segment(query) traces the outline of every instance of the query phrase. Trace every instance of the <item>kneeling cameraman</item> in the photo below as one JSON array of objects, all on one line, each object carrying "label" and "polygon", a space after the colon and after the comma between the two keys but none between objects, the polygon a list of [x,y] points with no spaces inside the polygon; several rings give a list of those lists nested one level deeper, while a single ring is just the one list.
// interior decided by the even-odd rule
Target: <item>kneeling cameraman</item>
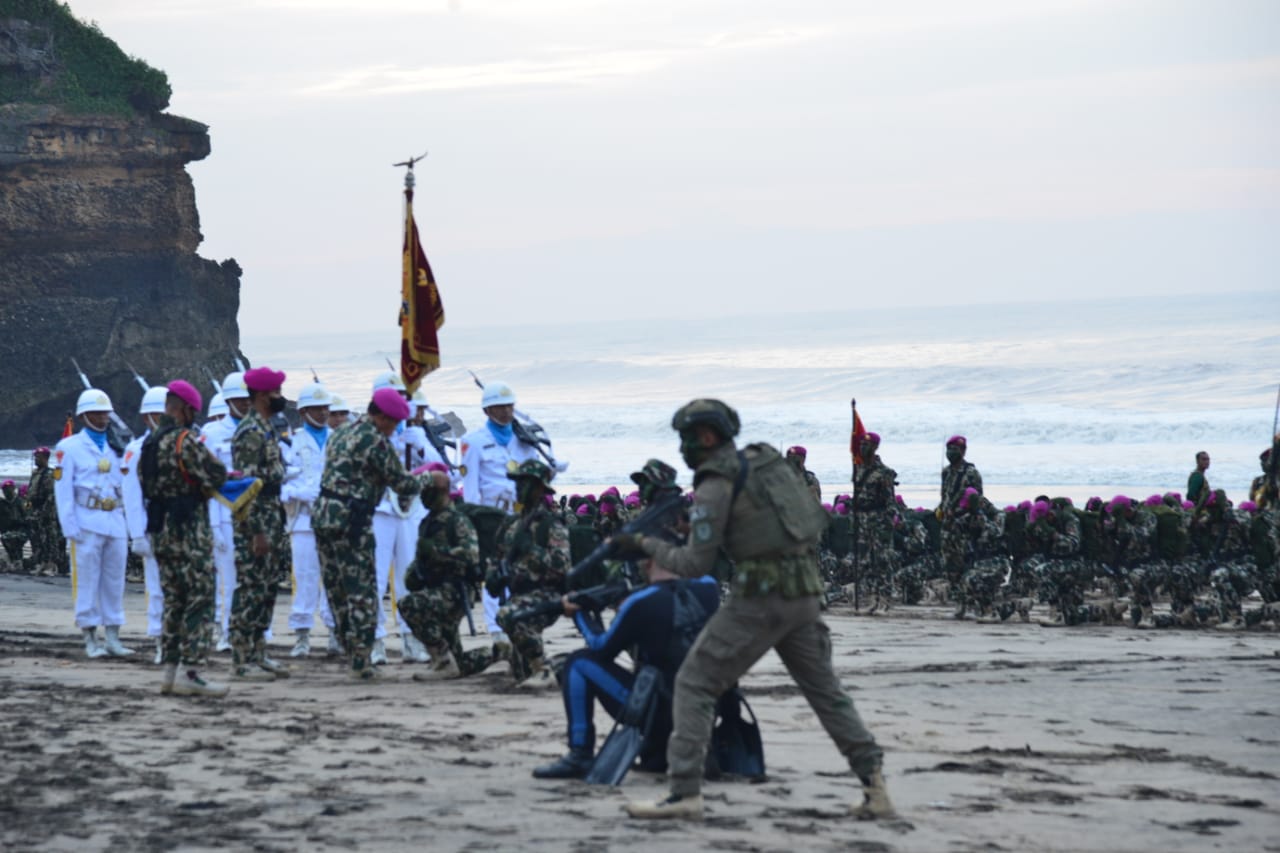
[{"label": "kneeling cameraman", "polygon": [[644,769],[664,772],[666,744],[672,728],[671,697],[676,672],[704,624],[719,605],[719,586],[710,575],[691,580],[680,578],[646,557],[640,567],[649,583],[626,598],[606,631],[597,614],[582,609],[566,596],[562,599],[565,614],[572,617],[586,641],[586,648],[573,654],[565,664],[561,684],[567,719],[569,751],[563,758],[532,771],[535,778],[584,778],[593,766],[595,752],[594,705],[596,700],[616,719],[626,705],[636,674],[618,665],[614,659],[624,650],[631,652],[636,670],[647,664],[660,670],[662,689],[659,709],[640,756]]}]

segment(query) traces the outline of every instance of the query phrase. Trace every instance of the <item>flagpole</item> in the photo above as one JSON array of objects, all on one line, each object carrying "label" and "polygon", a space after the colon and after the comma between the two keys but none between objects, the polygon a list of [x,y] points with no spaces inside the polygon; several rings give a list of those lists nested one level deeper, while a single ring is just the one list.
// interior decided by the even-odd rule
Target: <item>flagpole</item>
[{"label": "flagpole", "polygon": [[[858,457],[858,452],[856,448],[851,448],[851,466],[852,470],[851,483],[850,506],[851,549],[853,558],[854,580],[853,579],[855,614],[860,608],[860,579],[861,575],[858,537],[859,531],[858,514],[856,502],[857,491]],[[856,436],[857,426],[856,399],[851,397],[851,437]]]}]

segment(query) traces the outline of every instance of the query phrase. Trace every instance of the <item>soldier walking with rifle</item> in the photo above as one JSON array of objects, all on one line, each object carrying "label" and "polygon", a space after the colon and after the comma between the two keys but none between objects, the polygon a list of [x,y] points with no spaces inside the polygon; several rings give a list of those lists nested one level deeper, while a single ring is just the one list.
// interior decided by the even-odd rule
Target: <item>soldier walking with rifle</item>
[{"label": "soldier walking with rifle", "polygon": [[881,773],[881,752],[832,669],[830,632],[819,616],[823,588],[816,547],[828,517],[801,478],[774,447],[756,443],[739,452],[733,442],[741,427],[737,413],[718,399],[698,399],[677,410],[671,424],[680,435],[682,457],[694,473],[695,493],[688,544],[677,547],[654,537],[627,534],[613,538],[620,548],[638,548],[681,577],[706,575],[722,547],[736,563],[732,594],[708,622],[677,673],[673,709],[674,726],[667,753],[671,781],[670,796],[657,802],[633,802],[626,807],[632,818],[702,818],[700,786],[718,698],[772,648],[777,653],[863,786],[864,802],[850,809],[860,818],[891,817],[893,811]]}]

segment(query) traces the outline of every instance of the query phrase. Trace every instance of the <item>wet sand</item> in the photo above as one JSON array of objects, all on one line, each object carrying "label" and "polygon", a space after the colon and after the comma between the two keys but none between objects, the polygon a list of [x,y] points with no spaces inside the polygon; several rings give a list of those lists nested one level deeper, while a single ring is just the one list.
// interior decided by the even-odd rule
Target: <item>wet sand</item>
[{"label": "wet sand", "polygon": [[[877,618],[830,611],[838,671],[886,752],[886,775],[901,818],[869,825],[844,816],[859,788],[772,653],[743,681],[746,694],[762,723],[769,779],[707,783],[708,817],[702,824],[631,822],[619,809],[628,797],[660,796],[664,779],[633,771],[620,790],[532,780],[530,770],[565,749],[560,695],[517,693],[501,666],[473,679],[422,685],[393,653],[385,682],[370,687],[348,681],[341,665],[318,654],[293,665],[293,678],[264,685],[237,685],[222,702],[163,697],[144,631],[142,588],[130,586],[125,640],[139,651],[132,659],[88,661],[73,625],[68,581],[0,574],[0,848],[20,850],[619,850],[643,845],[661,850],[805,851],[1134,850],[1280,850],[1280,634],[1089,627],[1067,629],[952,621],[940,608],[905,608]],[[550,652],[568,651],[580,645],[563,619],[548,632]],[[287,597],[276,608],[276,658],[288,659]],[[217,656],[207,672],[216,679],[229,675],[228,656]]]}]

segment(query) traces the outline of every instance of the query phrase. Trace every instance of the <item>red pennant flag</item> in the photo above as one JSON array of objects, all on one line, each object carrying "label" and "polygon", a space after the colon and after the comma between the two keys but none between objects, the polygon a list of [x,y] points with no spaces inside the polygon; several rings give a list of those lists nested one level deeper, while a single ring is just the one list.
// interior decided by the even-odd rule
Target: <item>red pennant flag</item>
[{"label": "red pennant flag", "polygon": [[422,247],[412,209],[413,191],[407,186],[405,190],[406,206],[402,274],[402,302],[399,321],[402,331],[401,370],[407,393],[412,395],[426,375],[440,366],[440,354],[437,331],[444,323],[445,317],[436,282]]},{"label": "red pennant flag", "polygon": [[853,458],[853,464],[859,466],[863,464],[864,460],[861,454],[861,443],[867,432],[860,417],[856,411],[856,407],[851,405],[853,422],[850,443],[850,451]]},{"label": "red pennant flag", "polygon": [[73,435],[74,431],[73,420],[72,415],[68,414],[64,426],[62,433],[61,438],[65,439]]}]

